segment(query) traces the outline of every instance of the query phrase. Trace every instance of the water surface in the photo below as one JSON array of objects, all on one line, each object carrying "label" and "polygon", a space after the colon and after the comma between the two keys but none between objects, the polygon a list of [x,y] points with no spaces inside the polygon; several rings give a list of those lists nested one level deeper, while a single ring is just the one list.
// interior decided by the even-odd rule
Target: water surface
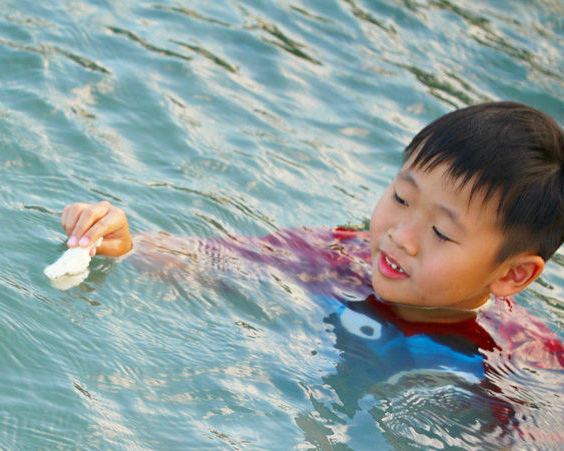
[{"label": "water surface", "polygon": [[[354,384],[355,374],[336,382],[331,377],[340,357],[320,306],[277,273],[263,279],[214,274],[210,284],[190,274],[154,278],[130,263],[97,258],[87,282],[63,293],[50,286],[41,271],[65,248],[59,217],[64,206],[75,201],[109,200],[127,211],[133,232],[161,230],[179,236],[264,235],[287,227],[363,223],[400,164],[402,148],[423,125],[450,110],[483,101],[509,99],[528,103],[564,122],[564,6],[556,1],[338,0],[308,1],[58,1],[3,1],[0,6],[0,210],[4,251],[0,256],[0,325],[2,332],[0,384],[0,448],[10,450],[79,449],[128,450],[323,450],[500,449],[530,449],[530,439],[478,434],[485,410],[472,403],[471,387],[446,375],[382,385],[354,400],[354,407],[342,405],[336,385]],[[542,278],[517,299],[564,339],[564,255],[562,251],[553,258]],[[537,422],[548,430],[561,427],[564,402],[541,384],[532,386],[526,375],[517,375],[515,395],[524,406],[522,421]],[[448,418],[441,409],[448,401],[457,414]]]}]

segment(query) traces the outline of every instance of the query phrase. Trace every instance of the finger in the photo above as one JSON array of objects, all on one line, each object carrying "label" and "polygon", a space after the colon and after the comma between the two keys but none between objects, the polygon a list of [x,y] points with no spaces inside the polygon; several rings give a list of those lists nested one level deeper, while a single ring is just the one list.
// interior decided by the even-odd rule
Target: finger
[{"label": "finger", "polygon": [[[91,205],[84,209],[80,215],[72,232],[72,236],[81,239],[85,234],[93,225],[104,217],[108,213],[110,204],[106,202],[102,202],[97,204]],[[86,245],[89,243],[84,243],[79,241],[80,245]]]},{"label": "finger", "polygon": [[64,208],[62,213],[61,216],[61,224],[63,228],[67,233],[68,235],[67,225],[66,227],[67,221],[68,213],[70,209],[70,205]]},{"label": "finger", "polygon": [[89,205],[85,203],[75,203],[64,208],[61,220],[62,225],[68,236],[70,236],[75,227],[79,217],[84,210]]},{"label": "finger", "polygon": [[124,224],[124,214],[118,209],[113,208],[109,210],[103,217],[93,224],[90,228],[82,237],[80,243],[83,247],[95,242],[98,238],[107,236],[119,230]]}]

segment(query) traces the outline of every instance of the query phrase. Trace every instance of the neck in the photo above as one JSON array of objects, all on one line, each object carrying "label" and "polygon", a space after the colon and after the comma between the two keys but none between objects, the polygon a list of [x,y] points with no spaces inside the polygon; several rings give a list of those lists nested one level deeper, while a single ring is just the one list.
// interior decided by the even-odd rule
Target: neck
[{"label": "neck", "polygon": [[488,296],[480,305],[474,308],[437,307],[429,307],[415,306],[404,304],[389,304],[395,314],[402,319],[409,322],[423,322],[446,323],[453,323],[475,318],[480,311],[484,310],[491,300],[491,296]]}]

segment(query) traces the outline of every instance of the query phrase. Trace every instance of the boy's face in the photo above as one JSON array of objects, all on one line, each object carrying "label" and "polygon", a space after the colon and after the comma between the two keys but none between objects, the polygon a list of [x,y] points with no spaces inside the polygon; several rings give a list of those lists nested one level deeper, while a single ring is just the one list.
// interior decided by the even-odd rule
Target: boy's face
[{"label": "boy's face", "polygon": [[471,182],[462,188],[446,176],[448,167],[443,164],[428,172],[411,168],[409,160],[393,180],[378,203],[372,215],[370,227],[370,242],[373,260],[372,284],[375,291],[385,301],[418,306],[436,307],[475,308],[484,303],[490,293],[489,286],[500,273],[501,268],[495,261],[504,238],[496,222],[496,200],[483,203],[479,192],[470,200]]}]

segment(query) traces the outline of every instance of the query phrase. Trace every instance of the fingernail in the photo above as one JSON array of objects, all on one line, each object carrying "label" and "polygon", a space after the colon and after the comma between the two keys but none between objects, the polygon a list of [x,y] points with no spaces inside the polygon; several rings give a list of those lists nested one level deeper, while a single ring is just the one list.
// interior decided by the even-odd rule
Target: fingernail
[{"label": "fingernail", "polygon": [[74,236],[72,236],[68,239],[67,244],[69,246],[75,246],[77,243],[77,238]]},{"label": "fingernail", "polygon": [[86,237],[84,237],[80,239],[79,244],[81,246],[85,246],[89,244],[89,239]]}]

